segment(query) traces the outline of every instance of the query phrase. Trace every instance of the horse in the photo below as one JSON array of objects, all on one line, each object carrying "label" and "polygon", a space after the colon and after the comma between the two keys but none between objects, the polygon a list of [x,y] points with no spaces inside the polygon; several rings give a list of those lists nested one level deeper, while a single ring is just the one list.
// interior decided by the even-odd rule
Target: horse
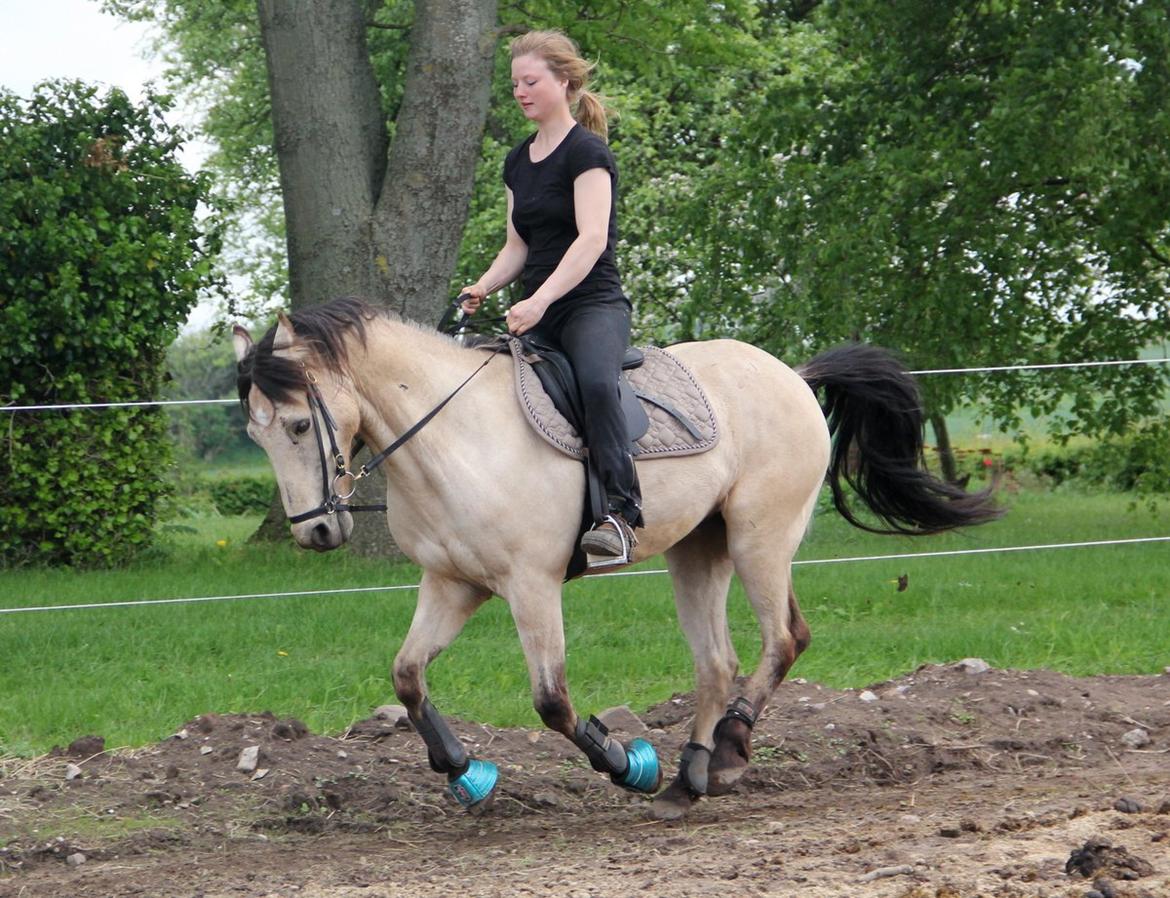
[{"label": "horse", "polygon": [[[654,797],[649,814],[662,820],[683,817],[698,799],[730,793],[751,760],[751,728],[811,637],[793,589],[791,566],[827,478],[836,509],[854,525],[879,532],[926,534],[989,521],[1001,514],[989,492],[969,493],[929,474],[923,456],[923,412],[915,381],[886,350],[858,343],[832,349],[793,369],[759,348],[727,338],[669,346],[705,391],[720,428],[719,440],[703,454],[635,461],[646,507],[632,563],[662,554],[670,571],[679,622],[693,652],[697,711],[673,781],[661,792],[662,772],[655,748],[641,738],[624,745],[596,718],[577,715],[566,682],[561,587],[582,519],[585,467],[539,438],[521,415],[510,361],[348,298],[284,315],[257,343],[241,326],[234,329],[240,399],[248,418],[247,432],[270,458],[295,543],[321,552],[338,548],[351,536],[354,483],[370,468],[350,469],[355,443],[378,447],[386,475],[386,520],[397,545],[422,571],[412,623],[392,666],[393,688],[426,747],[429,763],[461,804],[475,812],[489,805],[499,774],[492,761],[470,757],[428,696],[426,666],[454,640],[471,614],[495,594],[508,604],[525,654],[535,709],[545,726],[563,735],[618,786]],[[739,576],[760,627],[763,645],[758,665],[736,691],[739,662],[727,628],[727,595],[733,573]],[[849,503],[846,485],[874,512],[874,519],[858,517]]]}]

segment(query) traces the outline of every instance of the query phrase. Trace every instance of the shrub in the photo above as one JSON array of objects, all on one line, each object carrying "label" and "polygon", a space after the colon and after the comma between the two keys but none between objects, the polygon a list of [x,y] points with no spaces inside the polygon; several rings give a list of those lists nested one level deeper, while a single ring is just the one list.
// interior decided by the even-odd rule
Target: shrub
[{"label": "shrub", "polygon": [[[77,82],[41,83],[29,101],[0,90],[0,363],[0,402],[11,405],[92,403],[150,399],[158,396],[164,352],[202,291],[214,282],[213,260],[220,244],[216,218],[196,213],[209,198],[207,177],[186,173],[176,157],[181,137],[162,119],[166,99],[153,96],[138,107],[116,88],[100,98],[96,89]],[[8,413],[0,459],[0,552],[4,565],[28,561],[92,565],[123,563],[148,544],[168,457],[164,414],[153,408]]]},{"label": "shrub", "polygon": [[216,509],[221,515],[264,514],[268,511],[275,488],[274,478],[269,477],[241,477],[208,481],[208,489]]},{"label": "shrub", "polygon": [[1090,444],[1046,449],[1033,455],[1006,459],[1009,466],[1022,466],[1057,485],[1074,483],[1148,495],[1170,493],[1170,452],[1167,448],[1170,437],[1170,422],[1153,421],[1127,435]]}]

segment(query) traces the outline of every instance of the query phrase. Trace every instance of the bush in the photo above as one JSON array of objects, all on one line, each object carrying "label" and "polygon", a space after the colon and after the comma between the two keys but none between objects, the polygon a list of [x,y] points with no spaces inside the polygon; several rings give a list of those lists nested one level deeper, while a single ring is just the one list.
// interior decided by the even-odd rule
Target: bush
[{"label": "bush", "polygon": [[1056,485],[1075,483],[1146,495],[1170,493],[1170,422],[1154,421],[1125,436],[1091,444],[1047,449],[1034,455],[1006,459],[1009,465],[1022,466]]},{"label": "bush", "polygon": [[216,509],[222,515],[228,516],[248,514],[265,514],[270,506],[275,487],[274,479],[270,477],[241,477],[237,478],[211,480],[207,482],[208,489]]},{"label": "bush", "polygon": [[[11,405],[96,403],[153,399],[158,396],[164,353],[201,292],[215,282],[212,264],[220,244],[216,219],[196,212],[210,198],[207,178],[186,173],[176,157],[181,138],[163,119],[164,98],[151,97],[139,108],[117,89],[100,98],[96,89],[76,82],[40,84],[29,101],[0,90],[0,372],[0,402]],[[9,413],[0,457],[0,557],[5,565],[29,561],[83,565],[123,563],[149,544],[169,453],[163,413],[153,408]]]}]

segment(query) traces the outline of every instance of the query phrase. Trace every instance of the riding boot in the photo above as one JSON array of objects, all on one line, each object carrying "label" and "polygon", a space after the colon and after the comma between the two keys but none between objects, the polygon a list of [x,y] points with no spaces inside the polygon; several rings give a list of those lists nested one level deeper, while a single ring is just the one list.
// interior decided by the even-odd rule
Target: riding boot
[{"label": "riding boot", "polygon": [[582,536],[580,546],[583,551],[590,555],[629,561],[637,544],[637,540],[632,527],[619,512],[611,511],[605,518]]}]

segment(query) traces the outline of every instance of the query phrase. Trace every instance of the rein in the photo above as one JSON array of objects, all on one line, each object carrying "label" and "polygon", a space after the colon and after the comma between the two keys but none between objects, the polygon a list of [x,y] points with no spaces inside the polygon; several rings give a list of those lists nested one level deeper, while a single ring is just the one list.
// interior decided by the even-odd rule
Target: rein
[{"label": "rein", "polygon": [[[486,359],[459,385],[438,404],[387,447],[361,466],[356,472],[350,471],[337,445],[337,423],[326,406],[315,377],[306,369],[308,403],[314,418],[319,413],[324,427],[315,427],[320,462],[322,470],[323,503],[315,508],[288,518],[290,523],[295,524],[321,515],[332,515],[340,511],[384,511],[388,508],[384,503],[365,505],[351,505],[346,502],[356,491],[358,482],[367,476],[391,455],[412,438],[436,416],[494,357],[496,353],[489,353]],[[327,429],[334,468],[334,472],[331,478],[324,443],[321,434],[322,429]],[[348,477],[348,491],[342,493],[337,484],[345,482]]]}]

